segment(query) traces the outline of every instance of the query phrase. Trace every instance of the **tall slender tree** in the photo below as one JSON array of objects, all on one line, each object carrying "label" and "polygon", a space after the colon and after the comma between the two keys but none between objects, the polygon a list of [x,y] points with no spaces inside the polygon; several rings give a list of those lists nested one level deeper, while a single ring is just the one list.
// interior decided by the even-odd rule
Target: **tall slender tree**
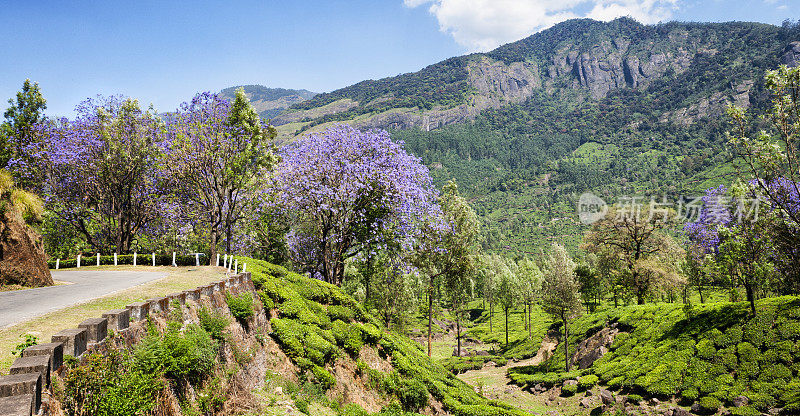
[{"label": "tall slender tree", "polygon": [[555,318],[561,321],[563,328],[563,340],[565,356],[565,368],[567,372],[570,368],[569,355],[569,332],[568,327],[569,323],[581,310],[581,303],[578,283],[575,273],[575,264],[563,246],[554,242],[545,263],[544,278],[542,292],[542,306],[544,310]]},{"label": "tall slender tree", "polygon": [[428,356],[432,355],[432,328],[433,306],[437,279],[442,279],[450,290],[462,290],[476,271],[475,257],[479,240],[479,222],[474,211],[459,193],[456,183],[451,180],[444,187],[438,201],[442,211],[441,221],[430,221],[417,243],[416,251],[412,258],[413,264],[427,275],[428,305]]},{"label": "tall slender tree", "polygon": [[30,190],[38,185],[33,180],[36,176],[29,175],[32,169],[37,169],[35,156],[41,139],[37,132],[37,125],[45,120],[43,112],[47,107],[46,102],[41,93],[38,83],[33,83],[27,78],[23,84],[21,91],[17,92],[15,100],[9,99],[9,107],[4,113],[5,120],[0,127],[0,168],[5,168],[10,160],[14,160],[9,168],[19,187]]}]

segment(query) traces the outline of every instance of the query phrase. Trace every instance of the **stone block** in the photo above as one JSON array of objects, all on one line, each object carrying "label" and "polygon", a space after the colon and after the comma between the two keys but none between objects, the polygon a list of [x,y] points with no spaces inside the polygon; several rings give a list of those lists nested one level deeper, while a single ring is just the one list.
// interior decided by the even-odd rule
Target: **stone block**
[{"label": "stone block", "polygon": [[35,394],[23,394],[7,397],[0,397],[0,416],[30,416],[36,413],[36,409]]},{"label": "stone block", "polygon": [[178,293],[174,293],[167,296],[171,303],[172,299],[177,300],[182,304],[185,304],[186,298],[186,293],[184,292],[180,292]]},{"label": "stone block", "polygon": [[187,301],[189,300],[194,301],[198,301],[200,298],[202,290],[201,288],[196,288],[191,290],[187,290],[183,292]]},{"label": "stone block", "polygon": [[213,294],[216,285],[212,284],[204,286],[201,287],[201,294],[205,296],[210,296]]},{"label": "stone block", "polygon": [[47,343],[34,345],[26,348],[22,354],[23,357],[36,356],[47,356],[50,360],[50,368],[51,372],[57,371],[63,363],[63,344],[59,342],[55,342],[53,343]]},{"label": "stone block", "polygon": [[108,311],[102,314],[103,318],[107,319],[108,323],[108,329],[116,331],[120,331],[125,329],[129,327],[130,321],[130,309],[116,309],[114,310]]},{"label": "stone block", "polygon": [[22,395],[33,395],[33,412],[38,413],[41,405],[42,389],[42,376],[38,373],[24,373],[5,376],[0,376],[0,397],[4,398]]},{"label": "stone block", "polygon": [[168,312],[169,306],[169,299],[166,297],[159,297],[155,298],[147,299],[147,301],[150,305],[150,311],[156,313]]},{"label": "stone block", "polygon": [[125,306],[130,312],[131,318],[135,321],[141,321],[147,319],[149,314],[150,304],[149,302],[138,302]]},{"label": "stone block", "polygon": [[88,335],[87,337],[88,343],[97,343],[103,341],[107,336],[108,322],[106,318],[91,318],[86,320],[79,324],[79,328],[86,328]]},{"label": "stone block", "polygon": [[63,344],[63,354],[70,355],[77,358],[86,350],[88,338],[88,333],[86,329],[82,328],[75,328],[73,329],[69,329],[63,330],[51,337],[51,342],[59,342]]},{"label": "stone block", "polygon": [[21,374],[36,373],[41,374],[43,386],[49,387],[50,383],[50,357],[43,355],[38,356],[18,357],[12,364],[8,371],[10,375]]}]

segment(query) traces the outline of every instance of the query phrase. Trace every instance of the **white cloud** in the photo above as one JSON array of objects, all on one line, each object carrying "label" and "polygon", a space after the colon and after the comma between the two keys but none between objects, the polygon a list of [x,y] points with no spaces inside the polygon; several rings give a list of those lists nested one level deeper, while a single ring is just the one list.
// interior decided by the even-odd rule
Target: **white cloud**
[{"label": "white cloud", "polygon": [[456,42],[464,46],[471,51],[486,51],[505,43],[517,40],[571,18],[584,17],[607,21],[622,16],[630,16],[643,23],[653,23],[670,18],[679,0],[404,0],[405,6],[411,8],[429,5],[429,11],[438,21],[441,31],[452,35]]}]

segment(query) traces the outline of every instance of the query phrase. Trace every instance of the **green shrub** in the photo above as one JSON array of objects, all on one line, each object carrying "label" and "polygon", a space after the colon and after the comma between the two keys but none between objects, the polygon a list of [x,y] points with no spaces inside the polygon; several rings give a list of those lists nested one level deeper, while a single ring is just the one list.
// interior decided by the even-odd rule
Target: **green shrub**
[{"label": "green shrub", "polygon": [[567,384],[563,385],[562,386],[561,391],[563,396],[571,396],[575,394],[577,392],[578,386],[574,384],[570,384],[566,385]]},{"label": "green shrub", "polygon": [[238,295],[234,295],[229,292],[227,292],[225,296],[226,302],[232,315],[237,319],[241,321],[245,321],[254,315],[254,300],[252,294],[249,292],[244,292]]},{"label": "green shrub", "polygon": [[321,387],[326,390],[329,389],[335,385],[336,381],[335,377],[331,374],[327,370],[320,366],[314,365],[311,370],[314,376],[320,386]]},{"label": "green shrub", "polygon": [[151,334],[145,337],[136,347],[134,354],[137,364],[140,370],[147,373],[164,374],[168,377],[179,381],[184,379],[197,380],[210,372],[214,365],[214,361],[217,351],[217,347],[211,336],[201,327],[196,325],[189,325],[183,332],[174,328],[169,329],[162,334]]},{"label": "green shrub", "polygon": [[407,411],[416,411],[421,408],[427,406],[429,393],[424,384],[417,380],[412,378],[413,379],[405,379],[401,381],[398,387],[397,394],[399,400],[403,407]]},{"label": "green shrub", "polygon": [[636,404],[640,403],[643,399],[641,395],[635,394],[631,394],[627,396],[627,401],[630,403]]},{"label": "green shrub", "polygon": [[210,310],[203,306],[198,313],[198,317],[202,328],[215,340],[220,341],[224,339],[224,331],[227,327],[229,323],[229,319],[217,311],[212,309]]},{"label": "green shrub", "polygon": [[716,413],[719,408],[722,404],[718,399],[710,396],[706,396],[699,399],[698,403],[702,412],[704,413],[711,414]]},{"label": "green shrub", "polygon": [[63,388],[54,390],[66,414],[87,414],[105,416],[148,414],[155,406],[159,392],[167,386],[162,382],[160,373],[143,371],[127,351],[119,351],[112,347],[104,354],[91,354],[82,366],[68,365],[62,374]]},{"label": "green shrub", "polygon": [[338,320],[336,319],[349,323],[355,319],[355,313],[351,309],[344,306],[338,305],[331,305],[327,307],[327,313],[331,321]]},{"label": "green shrub", "polygon": [[343,416],[369,416],[369,413],[365,410],[359,405],[354,403],[350,403],[342,408],[338,415]]},{"label": "green shrub", "polygon": [[598,383],[599,379],[596,375],[592,374],[580,377],[578,381],[578,387],[582,390],[587,390],[592,388]]}]

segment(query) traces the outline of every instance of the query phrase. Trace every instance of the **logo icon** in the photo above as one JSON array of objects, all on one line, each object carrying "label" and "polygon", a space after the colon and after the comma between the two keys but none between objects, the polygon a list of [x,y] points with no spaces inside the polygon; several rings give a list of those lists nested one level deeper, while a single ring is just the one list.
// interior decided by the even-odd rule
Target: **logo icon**
[{"label": "logo icon", "polygon": [[604,218],[608,211],[608,206],[604,200],[590,192],[587,192],[580,195],[577,208],[580,222],[586,225],[590,225],[599,220]]}]

